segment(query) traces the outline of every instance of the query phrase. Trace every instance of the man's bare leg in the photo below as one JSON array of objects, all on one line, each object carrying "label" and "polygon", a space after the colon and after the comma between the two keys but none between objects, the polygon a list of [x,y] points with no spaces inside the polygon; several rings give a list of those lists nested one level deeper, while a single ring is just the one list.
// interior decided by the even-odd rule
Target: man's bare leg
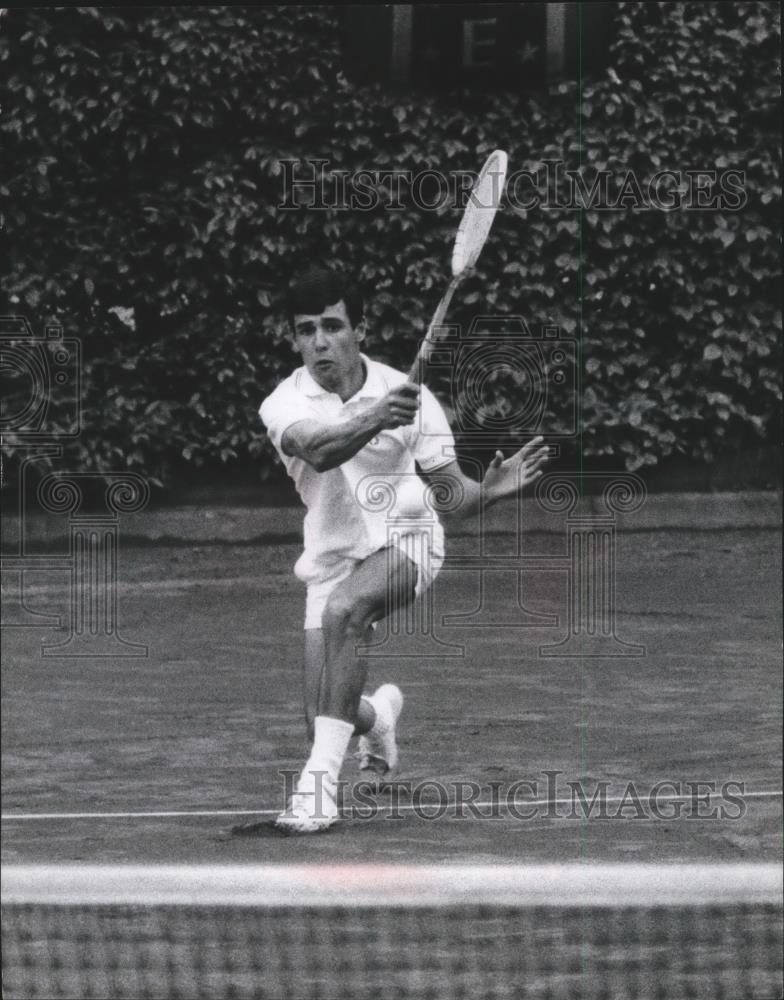
[{"label": "man's bare leg", "polygon": [[[303,685],[304,703],[308,738],[311,743],[314,737],[314,721],[320,710],[326,665],[326,658],[323,629],[305,629]],[[368,732],[372,727],[375,720],[375,713],[370,703],[365,698],[361,698],[357,711],[354,734],[361,735]],[[370,643],[372,635],[372,630],[368,630],[365,642]]]},{"label": "man's bare leg", "polygon": [[391,547],[369,555],[330,595],[322,617],[323,670],[316,670],[321,655],[317,639],[309,640],[313,670],[306,671],[305,686],[307,704],[317,704],[317,713],[313,720],[314,735],[312,748],[289,806],[278,818],[277,825],[288,832],[309,833],[326,829],[338,819],[337,782],[349,741],[357,726],[363,727],[373,722],[360,702],[367,674],[367,664],[356,655],[356,646],[365,640],[370,627],[375,621],[414,601],[417,568],[410,558],[396,548]]},{"label": "man's bare leg", "polygon": [[318,713],[357,725],[360,700],[367,676],[367,662],[355,655],[356,646],[367,640],[367,632],[375,622],[414,601],[417,569],[413,561],[396,547],[388,547],[369,556],[330,593],[322,618],[325,655],[325,668]]}]

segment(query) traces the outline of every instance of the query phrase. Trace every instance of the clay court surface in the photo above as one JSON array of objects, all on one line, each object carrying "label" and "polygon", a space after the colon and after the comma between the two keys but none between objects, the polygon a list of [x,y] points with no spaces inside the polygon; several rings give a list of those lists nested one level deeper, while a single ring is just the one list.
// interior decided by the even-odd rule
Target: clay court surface
[{"label": "clay court surface", "polygon": [[[392,818],[386,804],[372,819],[347,819],[329,833],[313,838],[231,837],[232,824],[267,818],[284,803],[282,771],[300,768],[308,752],[299,702],[303,591],[291,572],[299,544],[124,547],[121,552],[120,622],[123,638],[150,647],[146,659],[43,659],[40,644],[65,636],[48,628],[15,628],[4,632],[3,707],[4,861],[414,862],[776,860],[780,857],[781,787],[781,661],[779,539],[776,531],[620,532],[617,559],[617,634],[646,648],[644,658],[542,658],[537,647],[562,639],[567,591],[564,574],[533,572],[524,575],[524,604],[530,612],[559,615],[559,627],[442,627],[441,615],[469,612],[478,604],[478,575],[445,567],[434,592],[436,627],[440,641],[465,648],[463,656],[400,655],[435,651],[427,641],[390,638],[371,660],[371,686],[392,679],[407,696],[400,727],[401,780],[480,783],[536,780],[546,799],[545,771],[561,771],[560,789],[568,796],[567,781],[581,781],[589,794],[597,781],[610,781],[609,796],[620,797],[631,781],[643,795],[658,781],[737,781],[746,785],[743,818],[632,819],[568,818],[517,818],[505,811],[495,819],[448,815],[429,821],[409,805]],[[27,603],[34,611],[65,614],[68,603],[67,577],[51,572],[28,576]],[[526,540],[531,551],[563,552],[563,536],[540,533]],[[514,618],[516,595],[511,584],[506,612]],[[350,758],[343,777],[359,778]],[[466,543],[458,538],[449,549],[455,556]]]}]

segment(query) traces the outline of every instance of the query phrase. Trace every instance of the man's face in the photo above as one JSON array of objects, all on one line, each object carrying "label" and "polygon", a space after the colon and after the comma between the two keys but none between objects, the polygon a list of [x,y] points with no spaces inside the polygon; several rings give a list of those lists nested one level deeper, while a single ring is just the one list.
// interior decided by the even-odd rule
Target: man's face
[{"label": "man's face", "polygon": [[344,301],[326,307],[320,315],[294,314],[294,348],[301,356],[311,376],[323,387],[328,388],[340,383],[344,378],[355,370],[360,361],[360,344],[364,337],[364,328],[362,322],[354,329],[347,314]]}]

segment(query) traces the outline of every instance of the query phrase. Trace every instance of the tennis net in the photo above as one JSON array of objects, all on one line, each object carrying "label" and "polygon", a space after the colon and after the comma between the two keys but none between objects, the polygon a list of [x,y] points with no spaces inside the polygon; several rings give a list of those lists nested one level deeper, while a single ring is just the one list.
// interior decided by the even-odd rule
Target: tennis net
[{"label": "tennis net", "polygon": [[446,998],[603,998],[607,1000],[702,998],[771,1000],[782,993],[782,871],[774,865],[583,865],[519,866],[6,866],[2,869],[4,993],[5,998],[233,997],[290,999]]}]

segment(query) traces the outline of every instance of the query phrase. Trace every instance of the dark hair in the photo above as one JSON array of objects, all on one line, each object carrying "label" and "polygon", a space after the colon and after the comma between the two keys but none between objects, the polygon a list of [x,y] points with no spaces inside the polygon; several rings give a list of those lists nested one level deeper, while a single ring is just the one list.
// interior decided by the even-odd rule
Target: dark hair
[{"label": "dark hair", "polygon": [[295,314],[317,315],[322,313],[327,307],[335,304],[342,300],[345,305],[348,317],[353,327],[357,326],[364,316],[364,306],[361,294],[354,283],[344,273],[313,266],[293,279],[288,288],[286,303],[288,321],[293,329]]}]

